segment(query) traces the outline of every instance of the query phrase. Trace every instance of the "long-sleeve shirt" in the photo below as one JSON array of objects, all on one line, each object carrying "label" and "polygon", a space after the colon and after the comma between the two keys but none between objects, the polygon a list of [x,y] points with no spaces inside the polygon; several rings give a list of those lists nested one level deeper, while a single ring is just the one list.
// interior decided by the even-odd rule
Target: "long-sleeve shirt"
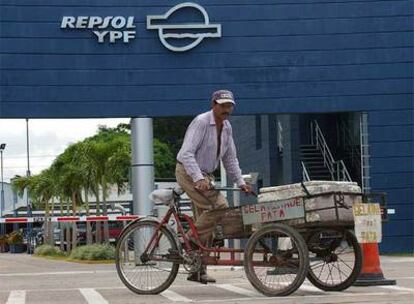
[{"label": "long-sleeve shirt", "polygon": [[228,120],[224,120],[221,135],[221,140],[220,151],[218,152],[217,130],[215,121],[213,111],[209,111],[198,115],[190,124],[186,132],[183,144],[177,156],[177,160],[182,163],[187,173],[191,177],[194,182],[204,179],[202,172],[207,173],[212,173],[219,165],[221,159],[227,173],[234,183],[238,186],[244,185],[245,183],[242,177],[237,157],[235,145],[233,140],[231,124]]}]

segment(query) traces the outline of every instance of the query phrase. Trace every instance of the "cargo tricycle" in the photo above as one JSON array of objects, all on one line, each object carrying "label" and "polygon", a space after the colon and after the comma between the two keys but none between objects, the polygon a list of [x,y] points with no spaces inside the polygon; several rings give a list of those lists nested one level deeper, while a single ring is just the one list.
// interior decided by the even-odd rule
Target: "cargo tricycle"
[{"label": "cargo tricycle", "polygon": [[[339,291],[348,288],[356,279],[361,269],[362,257],[359,245],[353,233],[352,203],[362,197],[358,191],[331,191],[330,189],[313,194],[309,189],[313,186],[300,183],[302,195],[281,195],[274,191],[264,191],[259,196],[259,203],[209,211],[216,213],[217,225],[220,229],[220,239],[215,239],[210,246],[204,246],[200,241],[192,217],[180,211],[180,199],[183,192],[180,188],[164,190],[164,198],[154,202],[168,206],[166,213],[160,220],[151,216],[140,218],[126,226],[118,239],[116,251],[116,266],[119,277],[128,288],[137,294],[157,294],[167,289],[174,281],[180,269],[188,273],[197,272],[203,266],[216,265],[243,266],[248,280],[260,292],[267,296],[286,296],[296,291],[307,277],[317,288],[328,291]],[[222,245],[221,238],[230,239],[244,239],[242,248],[229,248]],[[240,191],[236,188],[216,188],[217,191],[229,190]],[[187,237],[190,230],[192,238]]]}]

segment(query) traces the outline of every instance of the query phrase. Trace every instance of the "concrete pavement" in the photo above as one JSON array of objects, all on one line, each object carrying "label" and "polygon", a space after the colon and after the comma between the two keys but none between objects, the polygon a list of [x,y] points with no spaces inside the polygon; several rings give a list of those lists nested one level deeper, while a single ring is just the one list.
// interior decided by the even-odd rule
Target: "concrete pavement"
[{"label": "concrete pavement", "polygon": [[211,267],[210,272],[217,280],[217,284],[203,285],[186,281],[186,274],[179,274],[171,287],[160,295],[148,296],[137,295],[128,290],[119,279],[113,264],[96,264],[92,265],[39,258],[25,254],[13,254],[5,253],[0,255],[0,304],[49,304],[53,303],[78,304],[108,304],[144,303],[148,304],[159,303],[185,303],[189,302],[212,303],[246,303],[253,301],[258,304],[277,303],[373,303],[414,303],[414,257],[381,257],[381,264],[384,275],[388,278],[397,280],[397,286],[352,287],[343,292],[325,292],[318,289],[306,281],[300,289],[288,297],[274,299],[265,297],[254,289],[247,280],[243,268],[217,267]]}]

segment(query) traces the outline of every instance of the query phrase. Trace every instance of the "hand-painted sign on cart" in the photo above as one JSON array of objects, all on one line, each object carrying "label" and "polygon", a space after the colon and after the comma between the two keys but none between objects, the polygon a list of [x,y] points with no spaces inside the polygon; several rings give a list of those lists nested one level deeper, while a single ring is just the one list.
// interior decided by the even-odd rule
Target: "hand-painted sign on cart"
[{"label": "hand-painted sign on cart", "polygon": [[381,209],[379,203],[368,203],[364,204],[353,204],[353,210],[355,225],[355,234],[357,238],[359,243],[380,243],[382,239],[381,213]]},{"label": "hand-painted sign on cart", "polygon": [[276,221],[280,221],[289,219],[302,218],[304,217],[304,211],[303,202],[301,198],[293,198],[291,199],[284,200],[262,203],[258,204],[246,205],[242,207],[242,211],[243,221],[244,225]]}]

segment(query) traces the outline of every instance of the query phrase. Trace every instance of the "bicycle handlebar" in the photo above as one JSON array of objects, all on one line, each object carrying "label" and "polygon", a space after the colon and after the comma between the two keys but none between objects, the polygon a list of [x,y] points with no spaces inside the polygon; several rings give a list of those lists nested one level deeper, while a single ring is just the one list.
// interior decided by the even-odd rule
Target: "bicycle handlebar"
[{"label": "bicycle handlebar", "polygon": [[[213,187],[212,190],[223,191],[239,191],[243,192],[243,190],[239,188],[231,187]],[[257,194],[253,191],[250,193],[255,196],[257,196]]]}]

